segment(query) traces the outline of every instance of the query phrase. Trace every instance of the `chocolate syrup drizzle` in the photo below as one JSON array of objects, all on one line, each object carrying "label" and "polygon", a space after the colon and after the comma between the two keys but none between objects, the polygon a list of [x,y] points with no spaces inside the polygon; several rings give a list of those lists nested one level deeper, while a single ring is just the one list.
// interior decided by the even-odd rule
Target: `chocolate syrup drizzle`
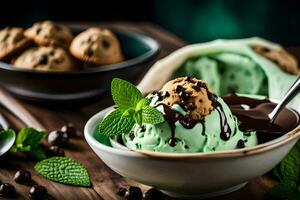
[{"label": "chocolate syrup drizzle", "polygon": [[[155,102],[156,106],[162,105],[164,110],[165,116],[164,114],[165,119],[168,123],[171,129],[171,137],[169,141],[170,146],[174,147],[176,145],[175,124],[178,120],[184,128],[191,129],[198,123],[201,123],[203,128],[202,129],[202,135],[205,135],[205,129],[204,119],[200,120],[194,120],[188,116],[184,116],[177,112],[171,109],[171,107],[159,102],[165,98],[169,97],[169,92],[160,93],[162,92],[155,92],[151,94],[154,96],[152,97],[157,96],[157,102]],[[207,91],[208,99],[212,102],[212,106],[217,110],[220,116],[220,128],[221,126],[220,138],[226,141],[230,138],[232,132],[227,120],[225,113],[221,104],[217,100],[218,97],[211,93],[208,89],[206,84],[202,82],[197,82],[188,76],[183,79],[195,85],[191,86],[195,91],[199,92],[203,87]],[[189,111],[196,108],[194,104],[187,101],[190,97],[183,87],[179,85],[173,89],[178,93],[182,100],[179,104],[185,111]]]},{"label": "chocolate syrup drizzle", "polygon": [[[252,131],[261,130],[265,129],[265,132],[257,132],[259,143],[263,143],[279,136],[275,134],[266,134],[266,132],[279,132],[280,134],[284,134],[299,125],[300,121],[300,117],[298,113],[289,109],[284,109],[277,117],[274,124],[269,123],[267,119],[267,115],[277,104],[272,103],[267,99],[258,100],[256,99],[246,97],[238,96],[234,94],[229,94],[231,95],[222,96],[222,98],[229,107],[233,114],[237,117],[239,124],[239,129],[243,131],[245,136],[249,136]],[[156,107],[163,106],[165,120],[167,121],[171,129],[171,137],[169,140],[169,145],[173,147],[176,146],[175,124],[177,121],[184,127],[191,130],[196,124],[201,123],[203,128],[201,134],[205,136],[205,119],[199,120],[194,120],[187,115],[185,116],[174,110],[170,106],[159,102],[171,96],[166,90],[165,92],[153,92],[151,98],[157,97],[155,104]],[[195,91],[199,92],[203,87],[207,92],[208,98],[212,103],[213,108],[219,113],[220,119],[220,125],[221,129],[220,134],[220,138],[225,141],[229,140],[232,134],[232,131],[228,123],[223,107],[217,100],[218,97],[210,92],[209,91],[205,83],[195,81],[189,77],[185,77],[184,80],[194,84],[192,87]],[[180,84],[174,90],[180,97],[182,101],[178,104],[187,112],[191,111],[196,108],[194,103],[188,102],[190,95]],[[257,107],[262,104],[266,104],[269,106],[264,106],[264,109],[251,110],[251,113],[244,108],[245,105],[252,109]],[[245,141],[239,139],[237,146],[239,148],[245,147]],[[233,135],[236,132],[235,128]]]},{"label": "chocolate syrup drizzle", "polygon": [[188,116],[184,116],[177,112],[171,109],[172,108],[164,104],[159,104],[156,106],[162,105],[164,110],[165,115],[164,116],[165,120],[167,121],[170,126],[171,130],[171,137],[169,140],[169,145],[173,147],[176,145],[175,126],[176,128],[175,123],[178,121],[184,127],[188,129],[192,129],[197,123],[201,123],[203,127],[202,131],[202,135],[206,134],[205,133],[205,131],[204,120],[195,120],[191,118]]},{"label": "chocolate syrup drizzle", "polygon": [[[244,132],[255,131],[264,132],[264,134],[269,133],[278,134],[282,134],[286,133],[296,127],[299,123],[299,114],[295,111],[285,108],[281,111],[273,123],[271,123],[269,117],[268,119],[268,114],[275,108],[276,104],[271,102],[267,99],[261,99],[261,100],[239,96],[235,94],[231,94],[222,97],[227,104],[230,108],[233,114],[238,118],[239,124],[239,128]],[[245,109],[245,106],[249,108]]]}]

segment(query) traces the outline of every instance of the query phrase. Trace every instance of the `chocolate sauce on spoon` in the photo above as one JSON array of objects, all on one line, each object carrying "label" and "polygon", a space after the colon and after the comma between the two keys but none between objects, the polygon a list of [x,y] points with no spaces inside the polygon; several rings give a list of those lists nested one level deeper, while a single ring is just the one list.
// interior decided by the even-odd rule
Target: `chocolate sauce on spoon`
[{"label": "chocolate sauce on spoon", "polygon": [[246,97],[238,96],[234,94],[230,94],[222,97],[224,101],[228,104],[232,112],[238,119],[239,123],[239,127],[243,132],[256,131],[261,133],[274,134],[284,134],[290,131],[298,126],[300,122],[299,114],[295,111],[291,109],[285,108],[280,112],[272,124],[268,115],[275,108],[277,104],[273,103],[266,99],[260,100]]}]

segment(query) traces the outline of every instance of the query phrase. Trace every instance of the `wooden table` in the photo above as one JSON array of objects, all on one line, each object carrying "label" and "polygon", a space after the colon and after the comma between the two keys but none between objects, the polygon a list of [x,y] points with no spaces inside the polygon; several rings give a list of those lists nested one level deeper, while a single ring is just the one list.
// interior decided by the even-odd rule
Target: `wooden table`
[{"label": "wooden table", "polygon": [[[32,172],[33,178],[37,183],[46,186],[49,193],[57,199],[83,200],[96,199],[103,199],[107,200],[122,199],[116,193],[120,186],[138,185],[145,191],[148,187],[137,183],[131,180],[122,177],[111,170],[100,160],[88,145],[82,135],[80,138],[71,140],[71,144],[69,148],[65,150],[67,156],[79,161],[87,167],[93,183],[92,188],[88,188],[69,186],[56,183],[47,180],[39,176],[33,169],[34,163],[28,160],[15,157],[5,157],[0,160],[0,180],[3,182],[10,182],[15,185],[19,196],[17,199],[28,199],[28,195],[29,187],[15,184],[12,179],[16,171],[20,169],[28,169]],[[93,114],[113,104],[111,98],[107,95],[95,103],[81,107],[71,107],[67,110],[49,108],[30,104],[25,102],[22,102],[30,111],[49,131],[58,129],[68,122],[72,122],[81,131],[87,121]],[[161,50],[158,58],[164,57],[176,49],[185,45],[184,41],[164,30],[158,26],[150,23],[140,23],[130,24],[119,23],[115,24],[104,24],[105,26],[143,33],[152,37],[159,41],[161,45]],[[231,199],[255,200],[266,199],[266,194],[269,188],[273,185],[274,181],[267,176],[264,176],[248,182],[247,186],[231,194],[216,198],[216,200],[233,200]],[[0,111],[5,114],[16,127],[20,127],[24,126],[22,123],[4,109],[0,107]],[[298,49],[292,48],[293,52]],[[165,199],[172,199],[169,196]]]}]

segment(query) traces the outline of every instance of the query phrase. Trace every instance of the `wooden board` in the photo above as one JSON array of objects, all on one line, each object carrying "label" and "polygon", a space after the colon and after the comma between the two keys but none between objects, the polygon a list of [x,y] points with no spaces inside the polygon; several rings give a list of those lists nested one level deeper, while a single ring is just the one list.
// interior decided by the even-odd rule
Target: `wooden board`
[{"label": "wooden board", "polygon": [[[91,200],[98,199],[113,200],[122,199],[116,193],[120,186],[139,185],[144,191],[148,186],[141,185],[131,180],[122,177],[111,170],[95,155],[82,136],[76,139],[72,139],[70,144],[65,151],[67,156],[77,160],[86,166],[92,179],[93,186],[90,188],[76,187],[59,184],[46,180],[35,173],[33,169],[34,163],[28,160],[15,157],[2,157],[0,160],[0,180],[3,182],[10,182],[15,185],[19,196],[17,199],[28,199],[28,195],[29,187],[16,184],[11,180],[18,169],[27,169],[31,171],[35,182],[42,185],[46,186],[49,193],[57,199],[84,200]],[[72,122],[81,132],[87,120],[94,114],[112,104],[112,99],[108,95],[94,103],[81,107],[75,106],[65,110],[62,108],[52,108],[44,106],[32,105],[26,102],[22,102],[30,111],[49,131],[58,129],[68,122]],[[137,23],[133,24],[127,23],[117,23],[115,24],[105,23],[103,24],[91,24],[94,25],[101,25],[126,30],[143,33],[152,37],[159,41],[161,48],[158,58],[164,57],[176,49],[185,45],[185,42],[172,34],[168,33],[159,26],[149,23]],[[256,199],[258,200],[265,199],[267,190],[273,185],[274,181],[267,176],[263,176],[249,182],[245,187],[240,190],[221,197],[215,198],[217,200],[230,200],[235,199],[252,200]],[[22,123],[4,109],[0,107],[0,111],[8,117],[15,127],[23,127]],[[80,24],[71,24],[74,26],[84,26]],[[292,48],[293,51],[298,52],[298,49]],[[165,199],[172,199],[169,196]],[[141,78],[137,76],[137,80]]]}]

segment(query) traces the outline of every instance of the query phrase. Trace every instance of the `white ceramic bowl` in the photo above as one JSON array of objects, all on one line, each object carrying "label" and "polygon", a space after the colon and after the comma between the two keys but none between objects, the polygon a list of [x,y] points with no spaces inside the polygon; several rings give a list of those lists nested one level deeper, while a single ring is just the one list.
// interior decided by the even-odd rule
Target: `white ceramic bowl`
[{"label": "white ceramic bowl", "polygon": [[254,147],[234,150],[205,153],[196,153],[192,154],[186,153],[162,153],[146,151],[137,152],[129,150],[125,148],[114,148],[101,143],[94,137],[94,131],[97,125],[105,115],[113,107],[110,107],[94,115],[87,123],[84,129],[84,133],[86,140],[93,150],[102,160],[106,164],[113,170],[122,176],[127,177],[141,183],[155,187],[161,190],[170,196],[187,199],[203,198],[207,198],[229,193],[242,187],[250,180],[266,173],[276,166],[292,148],[300,136],[300,126],[288,133],[276,139]]}]

